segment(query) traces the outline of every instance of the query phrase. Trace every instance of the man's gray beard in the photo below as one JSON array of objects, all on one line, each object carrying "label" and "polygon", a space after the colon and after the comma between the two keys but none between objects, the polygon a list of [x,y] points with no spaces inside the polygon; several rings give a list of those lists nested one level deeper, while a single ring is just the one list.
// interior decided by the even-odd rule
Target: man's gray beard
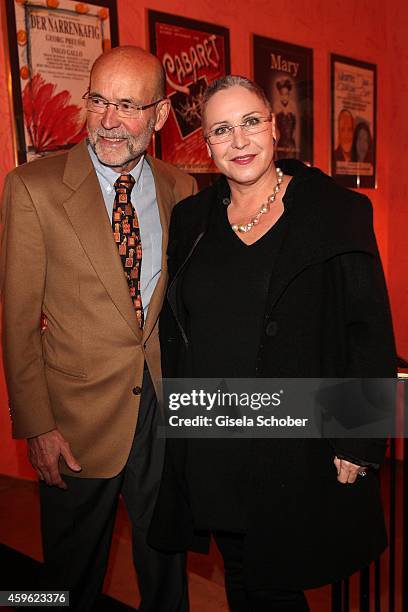
[{"label": "man's gray beard", "polygon": [[[148,123],[145,133],[146,140],[142,139],[143,147],[140,146],[140,139],[127,135],[125,135],[119,131],[118,132],[100,129],[93,130],[92,137],[89,129],[87,139],[91,147],[101,164],[110,167],[124,166],[130,162],[142,156],[146,151],[151,141],[152,135],[154,131],[155,120],[153,117]],[[129,154],[125,159],[123,159],[112,161],[104,161],[99,155],[97,149],[97,141],[99,135],[121,138],[125,137],[127,140],[127,146]]]}]

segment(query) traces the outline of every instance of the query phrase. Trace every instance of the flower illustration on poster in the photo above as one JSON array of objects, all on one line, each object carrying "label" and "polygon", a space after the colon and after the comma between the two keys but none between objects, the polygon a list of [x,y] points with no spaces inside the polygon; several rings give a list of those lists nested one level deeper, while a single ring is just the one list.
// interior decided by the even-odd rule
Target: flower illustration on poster
[{"label": "flower illustration on poster", "polygon": [[70,104],[71,96],[67,89],[56,93],[57,84],[46,83],[40,74],[36,74],[27,83],[22,93],[24,116],[24,124],[33,148],[37,155],[41,155],[45,153],[74,145],[86,136],[86,127],[81,108],[74,104]]}]

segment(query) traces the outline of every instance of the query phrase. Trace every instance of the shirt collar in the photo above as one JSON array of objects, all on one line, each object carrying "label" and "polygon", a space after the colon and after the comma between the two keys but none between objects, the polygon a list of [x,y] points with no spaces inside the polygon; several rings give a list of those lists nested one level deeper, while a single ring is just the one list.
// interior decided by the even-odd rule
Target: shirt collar
[{"label": "shirt collar", "polygon": [[[101,163],[89,143],[88,144],[88,151],[98,177],[103,181],[106,186],[109,186],[113,189],[115,182],[121,174],[116,172],[112,168]],[[142,173],[145,156],[143,154],[140,160],[130,173],[135,180],[134,190],[141,191],[143,187],[143,175]]]}]

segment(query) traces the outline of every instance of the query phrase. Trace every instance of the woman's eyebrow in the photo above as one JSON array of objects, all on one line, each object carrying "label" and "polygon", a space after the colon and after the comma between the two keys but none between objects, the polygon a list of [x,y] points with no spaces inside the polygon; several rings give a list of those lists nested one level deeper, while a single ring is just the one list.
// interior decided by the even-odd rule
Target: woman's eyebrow
[{"label": "woman's eyebrow", "polygon": [[[242,118],[243,119],[256,113],[261,114],[261,111],[257,110],[254,110],[242,115],[241,119]],[[210,126],[211,130],[214,126],[221,124],[229,124],[231,123],[227,120],[222,120],[220,121],[215,122]]]}]

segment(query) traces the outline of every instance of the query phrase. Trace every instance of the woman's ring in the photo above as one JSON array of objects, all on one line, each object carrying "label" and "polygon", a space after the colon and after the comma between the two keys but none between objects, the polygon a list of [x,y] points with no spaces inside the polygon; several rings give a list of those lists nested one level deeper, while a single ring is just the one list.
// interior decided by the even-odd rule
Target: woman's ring
[{"label": "woman's ring", "polygon": [[362,477],[365,477],[367,474],[368,473],[364,470],[362,470],[358,472],[358,475]]}]

